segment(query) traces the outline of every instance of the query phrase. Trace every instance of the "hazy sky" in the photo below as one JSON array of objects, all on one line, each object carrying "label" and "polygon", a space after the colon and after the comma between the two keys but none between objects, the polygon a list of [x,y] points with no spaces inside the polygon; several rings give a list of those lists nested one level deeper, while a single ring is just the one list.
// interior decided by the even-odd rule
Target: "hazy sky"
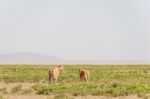
[{"label": "hazy sky", "polygon": [[121,59],[130,60],[150,60],[150,0],[0,0],[0,54],[6,53],[23,52],[32,52],[50,54],[67,60],[80,59],[99,60],[97,59],[110,60],[123,60]]}]

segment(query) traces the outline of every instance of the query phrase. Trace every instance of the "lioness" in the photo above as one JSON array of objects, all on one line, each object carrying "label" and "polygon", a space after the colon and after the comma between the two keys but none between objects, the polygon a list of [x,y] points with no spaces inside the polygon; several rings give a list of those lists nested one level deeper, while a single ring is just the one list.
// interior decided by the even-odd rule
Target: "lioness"
[{"label": "lioness", "polygon": [[49,75],[49,84],[52,82],[57,82],[58,77],[60,72],[64,71],[64,66],[62,65],[58,65],[60,66],[57,66],[53,68],[49,69],[48,73]]},{"label": "lioness", "polygon": [[79,69],[79,74],[81,82],[82,81],[88,81],[89,79],[90,72],[87,70],[83,69]]}]

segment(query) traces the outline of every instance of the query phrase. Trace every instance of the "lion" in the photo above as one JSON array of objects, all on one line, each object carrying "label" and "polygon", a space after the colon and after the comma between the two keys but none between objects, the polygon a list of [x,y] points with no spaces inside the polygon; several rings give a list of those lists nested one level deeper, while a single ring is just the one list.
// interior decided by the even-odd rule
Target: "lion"
[{"label": "lion", "polygon": [[90,72],[87,70],[83,69],[79,69],[79,74],[81,82],[82,81],[88,81],[89,80]]},{"label": "lion", "polygon": [[62,65],[58,65],[60,66],[57,66],[53,68],[49,69],[48,73],[49,77],[49,84],[53,82],[57,82],[58,77],[60,73],[60,72],[64,71],[64,66]]}]

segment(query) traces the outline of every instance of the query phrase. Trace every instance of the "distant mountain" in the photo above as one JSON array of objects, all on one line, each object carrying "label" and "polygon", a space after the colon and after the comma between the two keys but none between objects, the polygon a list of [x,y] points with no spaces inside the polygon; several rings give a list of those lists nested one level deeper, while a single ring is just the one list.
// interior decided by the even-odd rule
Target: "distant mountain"
[{"label": "distant mountain", "polygon": [[5,54],[1,54],[0,57],[0,64],[150,64],[150,61],[146,60],[63,60],[55,56],[46,54],[35,53],[27,52],[19,52],[21,53]]},{"label": "distant mountain", "polygon": [[57,64],[62,62],[63,61],[59,58],[55,56],[46,54],[33,53],[29,52],[19,52],[21,53],[6,54],[1,54],[0,57],[0,64]]}]

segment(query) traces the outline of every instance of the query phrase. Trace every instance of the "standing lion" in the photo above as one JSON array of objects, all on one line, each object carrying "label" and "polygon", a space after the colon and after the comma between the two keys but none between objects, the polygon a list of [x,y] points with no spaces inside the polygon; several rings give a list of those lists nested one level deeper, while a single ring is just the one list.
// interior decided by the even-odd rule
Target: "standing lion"
[{"label": "standing lion", "polygon": [[88,81],[89,79],[90,72],[87,70],[83,69],[79,69],[79,74],[81,82],[82,81]]},{"label": "standing lion", "polygon": [[60,73],[60,72],[64,71],[64,66],[62,65],[58,65],[60,66],[57,66],[48,70],[50,71],[48,72],[49,76],[49,84],[53,82],[57,82],[58,77]]}]

